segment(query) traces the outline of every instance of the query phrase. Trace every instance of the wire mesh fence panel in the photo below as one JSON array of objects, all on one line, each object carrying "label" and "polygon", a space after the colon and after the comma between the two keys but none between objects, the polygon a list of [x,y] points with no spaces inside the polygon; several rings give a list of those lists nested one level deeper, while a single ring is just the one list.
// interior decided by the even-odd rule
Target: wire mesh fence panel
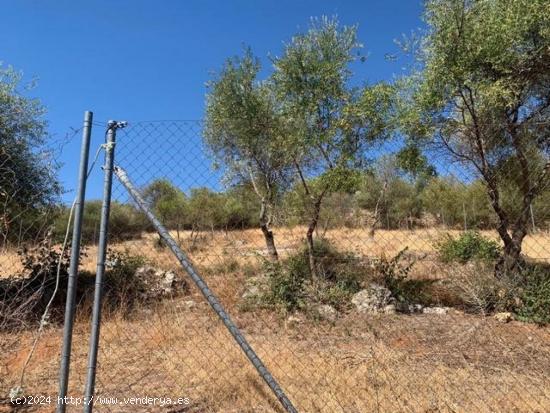
[{"label": "wire mesh fence panel", "polygon": [[[550,190],[546,179],[539,194],[526,204],[520,177],[512,165],[498,171],[500,202],[511,225],[519,221],[525,231],[516,267],[505,273],[497,266],[507,252],[498,227],[502,223],[491,201],[486,182],[466,162],[459,162],[440,146],[426,146],[416,155],[398,138],[368,147],[354,170],[334,173],[336,184],[323,191],[318,210],[305,189],[317,192],[324,172],[312,167],[304,174],[291,167],[275,177],[256,173],[251,164],[228,165],[213,156],[200,121],[135,122],[118,131],[114,163],[123,168],[154,214],[185,253],[299,412],[550,412],[550,335],[548,313],[550,250]],[[119,181],[114,179],[94,409],[99,411],[240,412],[283,412],[282,407],[168,247]],[[79,299],[74,337],[69,395],[83,394],[93,280],[96,264],[100,201],[88,201],[85,213]],[[54,323],[41,340],[27,376],[27,389],[38,394],[55,394],[60,331]],[[8,389],[17,381],[17,371],[33,333],[3,334],[1,387]],[[83,408],[71,404],[69,412]],[[273,190],[268,199],[264,188]]]},{"label": "wire mesh fence panel", "polygon": [[38,397],[47,395],[52,396],[57,392],[58,365],[61,346],[61,332],[55,327],[62,316],[68,269],[68,250],[63,251],[61,246],[65,231],[58,233],[53,224],[64,208],[59,205],[60,187],[56,178],[58,154],[70,140],[81,133],[82,129],[75,129],[65,136],[46,142],[40,137],[44,126],[41,122],[28,119],[19,110],[9,110],[5,107],[5,125],[0,144],[0,409],[11,409],[11,397],[33,394]]},{"label": "wire mesh fence panel", "polygon": [[[520,319],[521,293],[494,276],[494,266],[502,247],[496,228],[498,222],[479,177],[463,165],[440,159],[436,148],[424,150],[435,170],[427,176],[403,173],[395,160],[404,143],[394,140],[372,148],[367,155],[370,160],[353,188],[333,189],[325,196],[313,236],[316,274],[311,273],[306,245],[308,212],[297,174],[278,194],[271,208],[270,227],[279,259],[273,259],[261,225],[262,202],[251,179],[231,180],[225,165],[215,165],[203,140],[201,122],[137,122],[119,133],[115,162],[124,168],[158,218],[187,254],[299,411],[331,412],[396,411],[544,411],[550,408],[548,329],[531,323],[507,322],[507,311],[516,307]],[[103,321],[97,397],[138,395],[185,399],[185,406],[169,406],[174,411],[281,411],[281,407],[167,248],[137,209],[120,183],[115,184],[110,237],[112,273],[130,271],[134,281]],[[547,189],[533,204],[522,250],[526,265],[547,274],[549,257]],[[116,411],[125,409],[98,403],[95,408]],[[511,189],[506,202],[513,206],[515,195]]]}]

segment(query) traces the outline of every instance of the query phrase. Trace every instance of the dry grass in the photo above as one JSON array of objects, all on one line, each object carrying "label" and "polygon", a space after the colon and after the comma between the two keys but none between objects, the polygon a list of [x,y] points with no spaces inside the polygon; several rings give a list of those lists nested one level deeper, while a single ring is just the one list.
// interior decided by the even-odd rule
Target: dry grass
[{"label": "dry grass", "polygon": [[[369,316],[352,313],[342,316],[333,324],[315,322],[303,317],[299,324],[289,323],[285,317],[267,311],[241,312],[238,306],[246,277],[254,274],[259,254],[263,253],[263,240],[258,230],[248,230],[226,233],[206,234],[191,253],[193,259],[255,349],[301,412],[416,412],[421,413],[434,412],[550,412],[550,327],[539,327],[518,322],[499,324],[494,319],[454,312],[446,316],[427,315]],[[184,408],[138,407],[137,411],[166,412],[282,412],[277,402],[196,290],[192,288],[189,295],[165,301],[152,308],[142,308],[130,318],[122,318],[119,313],[106,314],[102,329],[98,386],[98,395],[124,397],[190,397],[191,405]],[[407,245],[417,257],[427,255],[416,275],[420,277],[432,276],[443,268],[431,257],[439,231],[378,231],[374,238],[348,230],[331,230],[325,235],[343,249],[371,256],[392,255]],[[27,374],[25,388],[28,394],[56,395],[57,374],[61,337],[60,327],[50,327],[40,342]],[[0,400],[15,385],[33,337],[33,332],[0,335]],[[84,383],[88,332],[88,318],[80,313],[75,328],[70,395],[81,395]],[[178,268],[169,250],[153,248],[156,235],[146,234],[140,239],[117,244],[114,248],[145,256],[156,265],[166,268]],[[525,252],[532,258],[549,260],[550,236],[537,234],[526,239]],[[276,230],[279,249],[283,256],[300,245],[303,228]],[[117,406],[97,405],[98,410],[117,412],[135,411],[137,406]],[[95,270],[95,247],[91,247],[83,263],[84,269]],[[184,233],[181,242],[187,249],[190,244],[189,233]],[[233,261],[238,263],[236,270],[230,272],[224,264]],[[42,411],[53,411],[53,407],[43,407]]]},{"label": "dry grass", "polygon": [[[366,229],[332,229],[327,231],[325,236],[343,251],[353,252],[360,256],[377,257],[383,254],[391,256],[408,246],[410,253],[424,261],[434,261],[434,243],[447,233],[453,236],[459,235],[462,231],[433,228],[434,229],[400,230],[377,230],[374,237],[370,237]],[[261,232],[255,229],[225,232],[221,231],[202,233],[195,244],[195,249],[189,254],[197,265],[210,265],[221,259],[230,257],[241,264],[256,263],[258,255],[265,255],[265,245]],[[140,239],[117,243],[113,248],[119,250],[126,250],[142,255],[161,266],[167,262],[171,265],[173,257],[167,249],[155,248],[155,241],[158,236],[152,233],[144,233]],[[523,252],[528,258],[550,263],[550,233],[540,232],[526,236],[523,245]],[[299,248],[305,237],[305,227],[284,228],[275,228],[275,238],[279,252],[283,257]],[[14,250],[0,252],[0,274],[5,276],[22,270],[20,259]],[[87,256],[83,261],[83,269],[94,272],[95,268],[96,247],[92,246],[87,249]],[[193,244],[190,231],[181,231],[180,238],[182,246],[187,249]],[[496,231],[482,231],[483,236],[499,241]],[[431,275],[433,267],[428,266],[424,275]],[[176,238],[176,231],[171,234]]]},{"label": "dry grass", "polygon": [[[491,320],[457,314],[448,317],[426,316],[347,316],[333,325],[319,325],[306,321],[295,328],[266,315],[260,318],[242,313],[236,318],[252,344],[301,412],[550,412],[550,331],[519,323],[500,325]],[[119,397],[142,396],[189,397],[192,403],[188,411],[207,412],[281,412],[280,408],[221,325],[202,304],[191,310],[184,310],[175,303],[133,320],[111,319],[104,324],[98,381],[98,395]],[[47,332],[28,373],[27,391],[34,394],[55,394],[59,331],[52,329]],[[0,384],[4,393],[17,376],[30,341],[28,335],[11,342],[11,347],[3,352]],[[71,394],[81,394],[86,352],[86,324],[79,323],[76,331]],[[109,411],[134,411],[135,407],[111,407],[97,405],[98,409]],[[147,411],[167,411],[160,408]]]}]

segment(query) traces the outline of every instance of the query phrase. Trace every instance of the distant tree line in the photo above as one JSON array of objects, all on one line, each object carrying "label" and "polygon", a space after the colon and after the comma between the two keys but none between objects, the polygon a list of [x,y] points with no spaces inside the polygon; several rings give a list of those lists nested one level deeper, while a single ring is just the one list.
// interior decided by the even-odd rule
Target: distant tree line
[{"label": "distant tree line", "polygon": [[[378,229],[412,229],[433,228],[478,230],[495,229],[498,224],[498,219],[491,206],[482,182],[478,180],[465,183],[452,176],[432,176],[418,180],[413,180],[394,165],[390,171],[386,161],[382,172],[376,171],[367,172],[358,177],[356,184],[345,192],[333,191],[327,197],[320,211],[317,235],[331,228],[361,228],[373,233]],[[190,231],[195,234],[256,228],[260,226],[261,203],[252,187],[244,185],[232,187],[222,193],[206,188],[194,188],[186,194],[166,179],[154,181],[142,189],[145,197],[156,216],[181,240],[183,231]],[[146,218],[131,204],[113,202],[111,206],[110,235],[114,242],[139,237],[145,232],[153,230]],[[302,186],[296,186],[285,192],[276,203],[278,213],[272,216],[272,228],[276,234],[276,227],[305,225],[308,218],[307,204],[303,200]],[[97,243],[101,213],[101,200],[85,202],[82,242]],[[550,191],[545,191],[533,204],[530,228],[547,229],[550,224]],[[68,216],[68,207],[57,214],[55,230],[58,239],[63,236]],[[504,204],[512,205],[517,201],[514,192],[503,190]]]}]

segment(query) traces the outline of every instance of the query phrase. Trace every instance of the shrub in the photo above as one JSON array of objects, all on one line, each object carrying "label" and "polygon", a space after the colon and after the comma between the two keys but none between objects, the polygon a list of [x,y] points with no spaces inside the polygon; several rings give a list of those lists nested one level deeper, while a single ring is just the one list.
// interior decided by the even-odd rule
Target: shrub
[{"label": "shrub", "polygon": [[367,272],[360,260],[350,254],[339,252],[327,240],[316,240],[314,244],[314,253],[317,259],[318,270],[316,278],[312,276],[309,265],[307,247],[303,247],[295,254],[280,262],[275,263],[266,261],[264,265],[264,272],[267,276],[269,281],[269,292],[265,300],[269,303],[279,305],[289,311],[305,307],[309,304],[329,304],[341,309],[349,301],[352,295],[361,289],[362,281],[366,276]]},{"label": "shrub", "polygon": [[532,322],[539,324],[550,324],[550,269],[548,265],[538,264],[526,269],[523,275],[523,281],[520,295],[521,305],[517,310],[518,317],[522,320]]},{"label": "shrub", "polygon": [[[113,240],[118,241],[135,238],[139,237],[143,231],[150,229],[150,225],[144,216],[134,206],[113,201],[111,204],[109,228],[109,237]],[[98,241],[101,216],[102,200],[94,200],[85,202],[82,226],[82,244],[94,244]],[[65,206],[57,216],[54,223],[54,239],[59,242],[63,241],[70,209]]]},{"label": "shrub", "polygon": [[105,305],[110,308],[122,308],[126,311],[132,309],[140,300],[144,291],[148,288],[136,275],[137,269],[145,265],[147,261],[144,257],[132,255],[127,252],[120,252],[112,250],[108,250],[107,255],[107,268],[105,274]]},{"label": "shrub", "polygon": [[23,265],[23,271],[19,274],[0,278],[0,331],[7,330],[17,330],[27,328],[38,322],[43,314],[56,286],[57,271],[59,266],[59,283],[57,292],[50,311],[48,321],[56,320],[60,314],[57,310],[63,306],[69,265],[68,250],[62,255],[52,248],[50,240],[46,239],[34,247],[20,249],[18,253]]},{"label": "shrub", "polygon": [[497,279],[494,275],[494,267],[485,261],[473,261],[464,266],[458,268],[451,273],[452,276],[449,283],[450,287],[458,296],[461,304],[466,311],[483,314],[487,314],[496,311],[513,311],[519,303],[518,298],[518,287],[517,282],[507,279]]},{"label": "shrub", "polygon": [[400,302],[406,304],[413,304],[418,303],[427,304],[431,302],[428,287],[435,282],[435,280],[417,279],[410,279],[409,275],[415,263],[414,259],[405,262],[407,249],[409,248],[405,248],[393,257],[388,259],[383,255],[375,265],[375,275],[381,278],[384,285],[387,289],[391,291],[393,297]]},{"label": "shrub", "polygon": [[305,281],[304,274],[291,270],[281,263],[264,261],[264,269],[269,281],[269,289],[265,300],[268,304],[272,304],[277,306],[281,306],[287,311],[293,311],[303,306],[303,299],[304,295],[303,286]]},{"label": "shrub", "polygon": [[457,238],[448,235],[442,240],[438,242],[435,246],[443,262],[456,262],[465,263],[473,259],[489,261],[496,259],[500,253],[500,248],[497,242],[482,236],[479,232],[473,231],[466,231]]}]

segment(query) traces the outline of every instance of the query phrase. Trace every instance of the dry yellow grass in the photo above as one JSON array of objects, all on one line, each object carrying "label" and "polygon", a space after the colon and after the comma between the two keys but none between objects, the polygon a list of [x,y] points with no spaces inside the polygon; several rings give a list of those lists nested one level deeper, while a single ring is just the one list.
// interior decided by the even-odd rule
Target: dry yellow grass
[{"label": "dry yellow grass", "polygon": [[[333,229],[326,232],[325,237],[334,243],[340,250],[355,253],[362,256],[377,257],[383,254],[390,257],[406,247],[415,256],[429,260],[435,260],[434,244],[446,233],[456,237],[461,231],[447,231],[440,229],[420,229],[412,231],[397,230],[393,231],[377,230],[374,237],[369,237],[368,231],[361,229]],[[255,228],[245,230],[224,232],[220,231],[203,233],[196,243],[197,248],[189,253],[196,264],[210,265],[224,259],[231,258],[242,264],[249,262],[256,262],[258,255],[265,255],[265,245],[261,232]],[[169,250],[155,247],[155,241],[158,236],[147,232],[139,239],[115,244],[113,248],[119,250],[128,250],[133,253],[142,255],[159,265],[172,262],[173,258]],[[523,253],[529,258],[550,263],[550,234],[542,232],[528,235],[524,240]],[[305,228],[300,227],[292,228],[276,228],[274,232],[278,250],[283,257],[293,252],[302,245],[305,235]],[[88,256],[84,261],[84,269],[95,271],[96,248],[91,246],[88,250]],[[192,243],[190,231],[181,231],[180,240],[183,247],[187,250]],[[482,231],[483,235],[498,241],[498,235],[493,231]],[[172,237],[177,238],[176,232],[172,231]]]},{"label": "dry yellow grass", "polygon": [[[433,228],[434,229],[400,230],[377,230],[374,237],[370,237],[366,229],[330,229],[324,235],[343,251],[352,252],[362,256],[377,257],[381,255],[392,256],[407,246],[410,253],[427,261],[434,261],[434,243],[447,233],[453,236],[459,235],[462,231]],[[198,248],[189,254],[196,264],[210,265],[229,257],[240,263],[257,262],[257,255],[265,255],[265,246],[262,234],[257,228],[227,232],[219,231],[201,233],[196,244]],[[173,264],[173,257],[168,250],[155,248],[156,235],[152,233],[144,233],[140,239],[126,241],[112,245],[113,250],[128,250],[133,253],[142,255],[159,265],[166,263]],[[550,233],[539,232],[526,236],[523,245],[523,253],[529,258],[550,263]],[[274,230],[278,250],[283,257],[299,248],[305,237],[305,228],[301,227],[286,228],[282,227]],[[0,274],[5,276],[22,270],[20,258],[14,250],[0,251]],[[83,270],[95,271],[96,246],[92,246],[87,249],[87,256],[83,261]],[[182,246],[187,249],[192,244],[190,231],[181,231],[180,238]],[[483,236],[499,241],[496,231],[482,231]],[[172,231],[173,238],[177,238],[176,232]]]},{"label": "dry yellow grass", "polygon": [[[306,321],[294,328],[265,315],[240,314],[237,319],[252,344],[301,412],[545,412],[550,411],[550,330],[517,323],[501,325],[491,320],[457,314],[448,317],[426,316],[347,316],[333,325],[321,325]],[[177,301],[131,320],[112,318],[104,323],[98,380],[98,395],[106,397],[189,397],[192,406],[185,411],[204,412],[282,412],[276,402],[223,327],[203,305],[184,310]],[[55,394],[60,330],[48,330],[41,343],[27,376],[27,391],[32,394]],[[28,333],[3,350],[0,385],[3,394],[16,380],[30,341]],[[87,332],[85,323],[78,323],[75,335],[71,395],[82,394]],[[135,411],[136,407],[97,405],[99,411]],[[167,411],[149,406],[138,411]]]},{"label": "dry yellow grass", "polygon": [[[453,312],[447,316],[422,315],[368,316],[353,312],[342,316],[333,324],[316,322],[302,316],[302,322],[291,323],[284,317],[266,311],[242,312],[238,306],[246,277],[246,264],[257,264],[257,254],[263,252],[263,239],[257,229],[205,235],[190,254],[195,262],[206,274],[206,279],[300,412],[352,413],[367,412],[452,412],[456,413],[485,412],[535,413],[550,412],[550,329],[517,322],[501,324],[492,319]],[[276,401],[196,289],[192,288],[189,295],[165,301],[153,307],[141,308],[128,320],[118,313],[106,314],[102,329],[98,376],[98,395],[117,397],[188,397],[192,405],[179,408],[96,405],[99,411],[204,412],[282,412]],[[370,256],[391,255],[408,245],[414,255],[433,254],[433,244],[440,231],[378,231],[372,240],[365,234],[342,229],[328,231],[326,235],[342,249]],[[49,327],[43,336],[27,372],[25,386],[27,394],[56,395],[61,333],[60,327]],[[0,400],[16,384],[33,337],[32,331],[19,334],[0,334]],[[89,330],[87,314],[79,314],[75,329],[70,395],[80,396],[83,390]],[[174,269],[178,265],[168,249],[153,249],[156,234],[145,234],[141,239],[115,244],[113,248],[143,255],[156,265]],[[282,256],[300,246],[304,228],[276,229],[276,239]],[[549,236],[537,233],[525,240],[525,252],[532,258],[548,260]],[[431,276],[441,268],[434,259],[419,267],[417,276]],[[90,247],[83,268],[94,272],[96,248]],[[240,264],[240,270],[228,273],[221,265],[224,260],[234,260]],[[180,233],[183,247],[190,247],[189,232]],[[46,407],[34,411],[53,411],[52,406]]]}]

